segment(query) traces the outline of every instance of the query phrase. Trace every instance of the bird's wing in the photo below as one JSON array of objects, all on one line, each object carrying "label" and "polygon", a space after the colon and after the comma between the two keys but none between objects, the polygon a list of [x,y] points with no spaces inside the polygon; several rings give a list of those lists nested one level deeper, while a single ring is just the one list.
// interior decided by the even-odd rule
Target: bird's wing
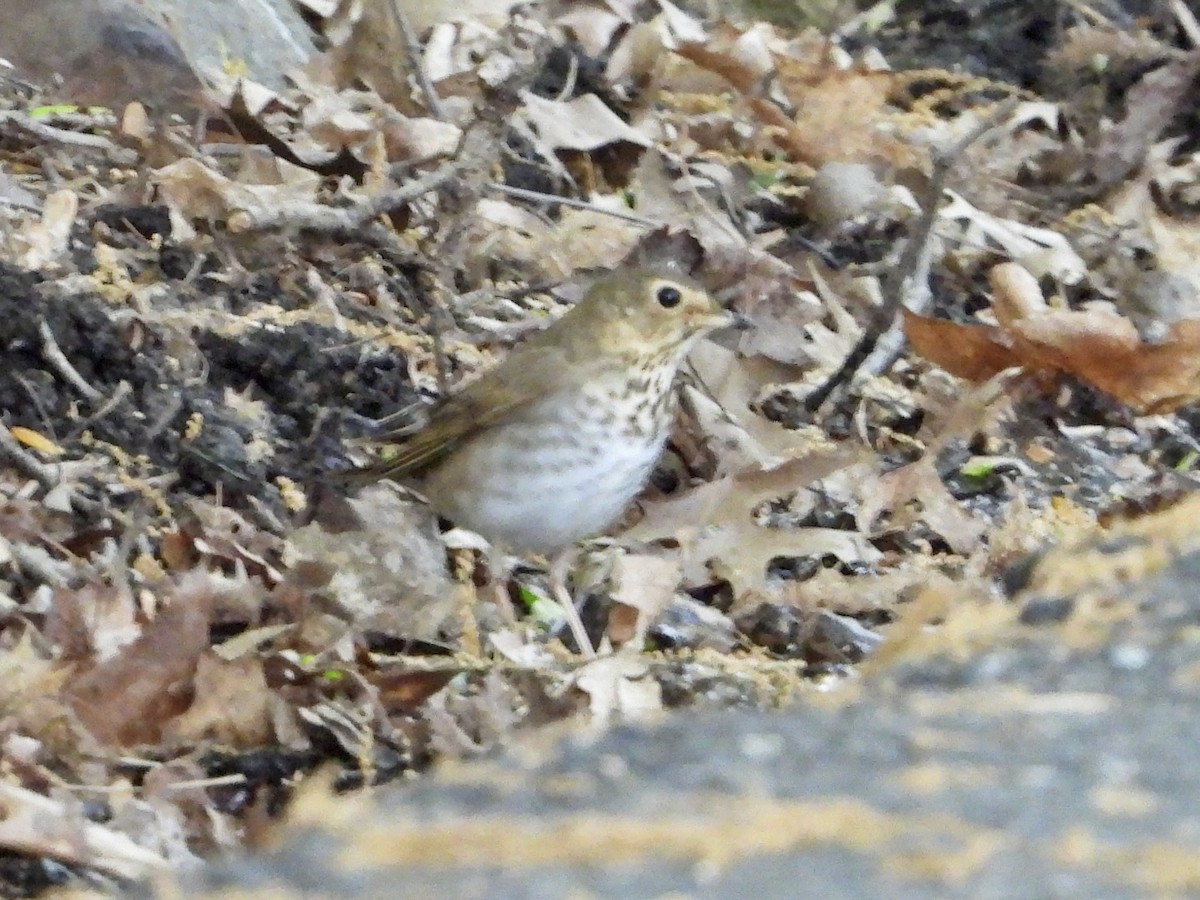
[{"label": "bird's wing", "polygon": [[418,477],[450,455],[456,448],[507,420],[534,401],[563,388],[571,370],[559,348],[542,346],[535,340],[519,347],[483,377],[444,399],[433,407],[427,424],[415,433],[397,429],[372,438],[371,443],[386,446],[388,452],[378,461],[338,476],[338,481],[349,485],[364,484],[385,478],[400,479]]}]

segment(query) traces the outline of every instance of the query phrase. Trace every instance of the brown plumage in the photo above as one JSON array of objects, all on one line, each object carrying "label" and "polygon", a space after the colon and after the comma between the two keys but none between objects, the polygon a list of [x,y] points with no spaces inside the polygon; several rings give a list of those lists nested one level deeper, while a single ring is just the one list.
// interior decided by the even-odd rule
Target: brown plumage
[{"label": "brown plumage", "polygon": [[638,268],[610,274],[594,284],[577,306],[552,325],[519,345],[497,366],[435,405],[425,426],[417,433],[394,432],[377,437],[386,454],[378,461],[345,477],[351,484],[390,478],[410,484],[424,494],[441,514],[510,549],[551,552],[610,525],[645,484],[669,433],[674,407],[673,380],[693,341],[712,330],[731,323],[734,319],[691,279],[662,270]]}]

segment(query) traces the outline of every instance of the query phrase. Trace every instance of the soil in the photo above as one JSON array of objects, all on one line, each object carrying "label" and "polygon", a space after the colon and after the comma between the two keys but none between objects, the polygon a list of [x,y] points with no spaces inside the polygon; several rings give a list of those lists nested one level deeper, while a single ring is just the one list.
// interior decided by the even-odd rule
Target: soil
[{"label": "soil", "polygon": [[[621,146],[542,163],[523,135],[504,132],[504,162],[439,186],[439,220],[416,200],[354,232],[289,227],[241,230],[197,216],[183,229],[153,181],[166,145],[139,144],[131,167],[89,146],[36,140],[6,119],[0,122],[0,158],[40,200],[65,181],[83,200],[59,259],[31,266],[12,241],[0,260],[0,411],[28,453],[48,442],[65,451],[33,468],[6,447],[0,751],[10,786],[63,803],[78,844],[99,825],[170,862],[156,880],[97,851],[65,848],[15,814],[0,825],[0,893],[13,897],[102,891],[145,896],[394,896],[555,896],[1185,897],[1200,891],[1198,563],[1195,404],[1143,413],[1077,376],[1019,383],[1002,414],[930,437],[928,425],[971,390],[912,353],[813,416],[802,403],[814,369],[770,360],[754,409],[795,432],[810,428],[885,474],[928,459],[925,485],[867,529],[855,469],[828,463],[800,491],[741,485],[759,523],[847,541],[769,557],[749,576],[737,546],[701,561],[702,583],[683,562],[639,649],[588,664],[566,636],[537,618],[547,583],[541,559],[498,577],[518,601],[519,626],[493,598],[498,564],[409,498],[349,502],[328,480],[353,462],[379,419],[421,404],[502,354],[527,324],[556,314],[572,296],[549,285],[543,260],[514,265],[515,250],[473,258],[464,235],[487,178],[554,191],[586,170],[598,193],[632,171]],[[1141,49],[1093,71],[1065,50],[1079,4],[996,3],[900,3],[887,26],[845,38],[849,52],[877,51],[908,78],[895,107],[949,118],[1008,94],[1055,103],[1081,140],[1097,141],[1146,71],[1190,45],[1164,4],[1113,1],[1087,7]],[[1114,183],[1073,168],[998,186],[967,159],[953,172],[953,188],[1002,214],[1072,234],[1092,273],[1136,250],[1142,235],[1077,219],[1141,176],[1135,164]],[[743,205],[787,238],[771,246],[799,272],[819,257],[788,242],[818,239],[840,292],[854,276],[882,277],[912,225],[882,216],[829,237],[781,202]],[[626,558],[647,552],[637,531],[690,488],[720,483],[721,443],[686,416],[643,501],[645,519],[613,534]],[[626,118],[637,103],[605,84],[601,62],[562,45],[527,79],[543,97],[599,93]],[[984,265],[947,253],[929,275],[933,314],[961,324],[992,303]],[[631,640],[637,609],[579,566],[574,573],[592,639]],[[1159,131],[1185,155],[1197,135],[1195,82]],[[1099,274],[1082,286],[1042,282],[1066,308],[1082,309],[1111,286]],[[6,232],[29,235],[38,218],[6,205]],[[11,84],[4,105],[21,110],[44,96]],[[658,552],[703,539],[679,527]],[[783,183],[803,166],[778,150]],[[719,165],[742,177],[732,151]]]}]

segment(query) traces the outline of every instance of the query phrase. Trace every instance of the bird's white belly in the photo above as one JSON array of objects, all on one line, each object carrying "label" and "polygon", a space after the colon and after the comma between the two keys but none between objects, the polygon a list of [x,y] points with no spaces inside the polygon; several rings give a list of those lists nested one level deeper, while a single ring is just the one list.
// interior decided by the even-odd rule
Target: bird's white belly
[{"label": "bird's white belly", "polygon": [[517,551],[552,552],[582,538],[602,532],[619,518],[647,481],[665,443],[666,429],[632,430],[626,417],[602,415],[591,409],[581,411],[571,427],[564,427],[562,415],[533,415],[491,431],[458,450],[427,483],[427,492],[437,508],[455,522],[481,534],[493,542]]}]

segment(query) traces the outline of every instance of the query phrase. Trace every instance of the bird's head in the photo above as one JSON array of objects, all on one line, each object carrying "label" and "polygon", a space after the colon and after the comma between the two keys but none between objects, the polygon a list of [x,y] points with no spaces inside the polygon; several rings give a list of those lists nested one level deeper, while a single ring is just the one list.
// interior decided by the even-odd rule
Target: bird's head
[{"label": "bird's head", "polygon": [[698,283],[683,275],[660,269],[635,268],[613,273],[600,279],[591,287],[571,315],[579,321],[580,333],[587,332],[599,352],[644,355],[684,353],[696,338],[717,329],[738,324],[738,317],[720,306]]}]

